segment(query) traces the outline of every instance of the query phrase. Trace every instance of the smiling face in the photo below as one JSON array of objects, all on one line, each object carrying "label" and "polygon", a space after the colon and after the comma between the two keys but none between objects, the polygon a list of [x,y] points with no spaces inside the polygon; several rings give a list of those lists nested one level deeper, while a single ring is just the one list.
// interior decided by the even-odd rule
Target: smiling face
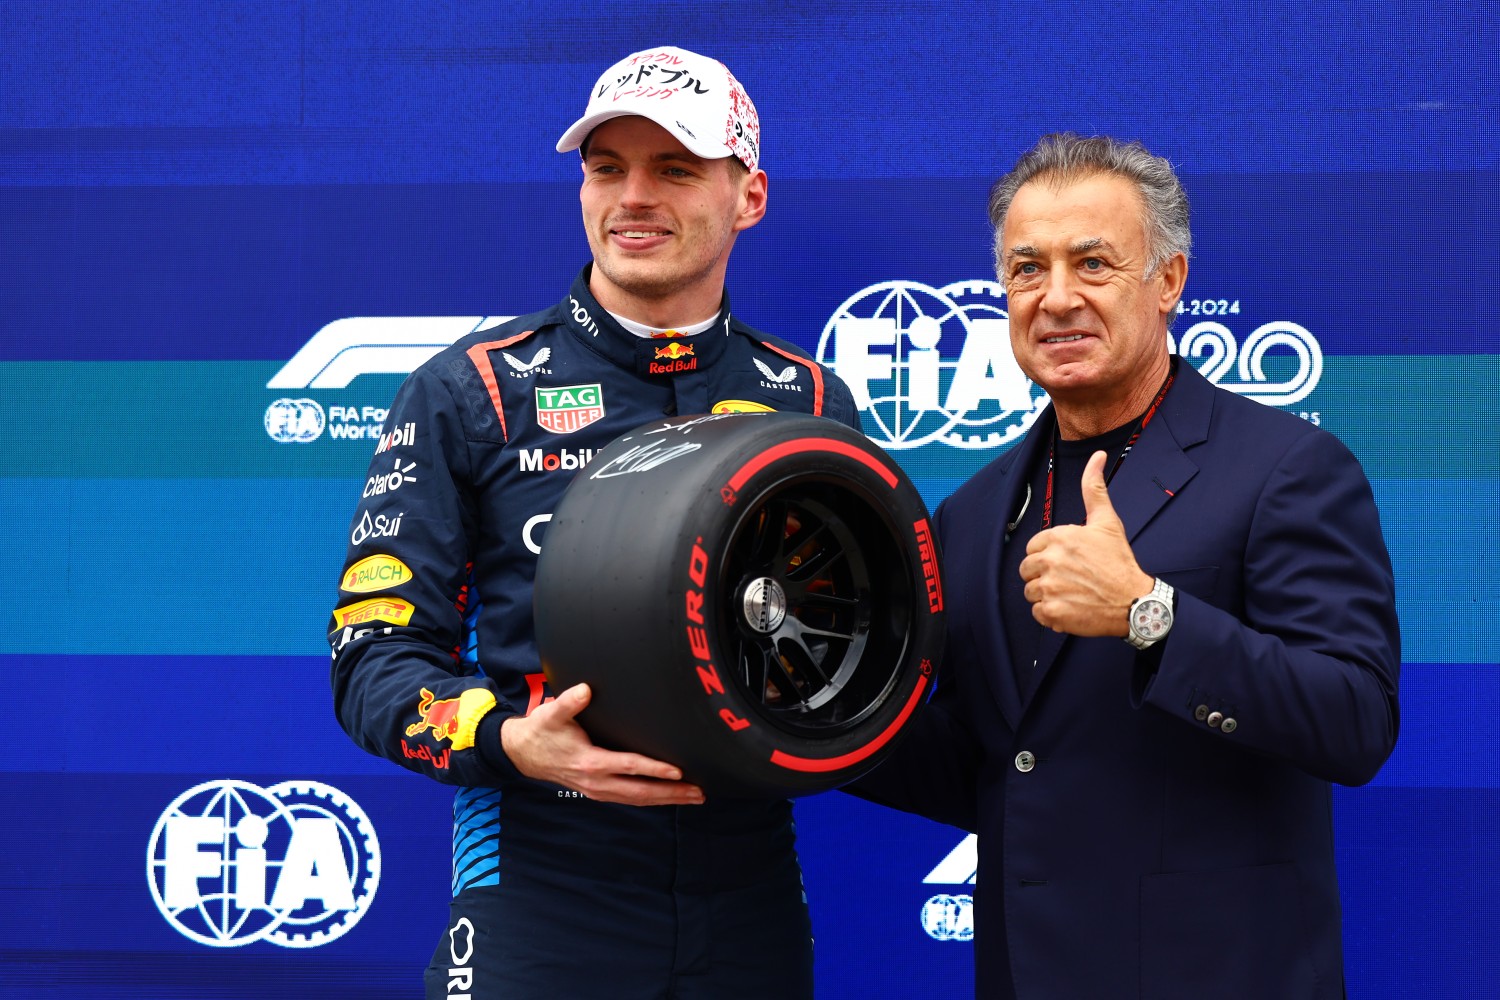
[{"label": "smiling face", "polygon": [[593,131],[585,145],[581,202],[586,232],[594,260],[589,289],[605,309],[653,325],[684,325],[712,317],[719,308],[729,254],[738,232],[757,223],[765,213],[767,184],[764,171],[746,172],[728,158],[709,160],[696,156],[656,123],[636,115],[608,120]]},{"label": "smiling face", "polygon": [[1099,173],[1056,187],[1053,179],[1042,175],[1022,185],[1008,209],[1002,235],[1001,276],[1007,288],[1011,345],[1020,368],[1052,396],[1064,438],[1088,437],[1116,428],[1145,411],[1166,375],[1169,362],[1166,339],[1167,319],[1180,297],[1187,271],[1186,257],[1178,253],[1147,277],[1148,248],[1143,201],[1133,182],[1115,174]]}]

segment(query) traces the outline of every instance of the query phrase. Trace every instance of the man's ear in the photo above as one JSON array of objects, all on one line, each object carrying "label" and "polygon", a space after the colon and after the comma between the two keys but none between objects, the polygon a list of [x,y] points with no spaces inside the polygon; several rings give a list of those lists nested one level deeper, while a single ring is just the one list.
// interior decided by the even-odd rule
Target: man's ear
[{"label": "man's ear", "polygon": [[1169,315],[1176,307],[1184,289],[1188,270],[1188,261],[1184,254],[1178,253],[1163,264],[1159,272],[1162,282],[1158,305],[1162,315]]},{"label": "man's ear", "polygon": [[740,199],[741,207],[736,220],[735,231],[741,231],[757,224],[765,214],[767,208],[768,188],[768,179],[764,170],[757,170],[750,173],[743,182]]}]

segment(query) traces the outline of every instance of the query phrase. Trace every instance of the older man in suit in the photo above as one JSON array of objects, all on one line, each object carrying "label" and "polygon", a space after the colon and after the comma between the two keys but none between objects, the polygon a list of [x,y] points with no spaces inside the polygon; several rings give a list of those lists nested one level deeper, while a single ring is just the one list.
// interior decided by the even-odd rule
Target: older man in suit
[{"label": "older man in suit", "polygon": [[935,700],[892,759],[852,790],[871,799],[978,831],[980,856],[976,904],[976,992],[983,998],[1165,998],[1284,1000],[1343,997],[1343,974],[1329,785],[1370,781],[1397,739],[1399,647],[1392,571],[1369,484],[1354,456],[1328,431],[1216,387],[1168,353],[1167,330],[1185,284],[1191,242],[1186,196],[1169,163],[1135,143],[1057,134],[1043,138],[991,192],[997,269],[1007,289],[1014,356],[1052,401],[1020,444],[979,472],[940,507],[934,522],[944,549],[950,642]]}]

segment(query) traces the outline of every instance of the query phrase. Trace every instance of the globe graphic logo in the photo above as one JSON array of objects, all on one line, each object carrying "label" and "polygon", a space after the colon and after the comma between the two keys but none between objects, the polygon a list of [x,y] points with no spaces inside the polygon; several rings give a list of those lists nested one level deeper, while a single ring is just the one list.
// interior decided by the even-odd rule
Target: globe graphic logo
[{"label": "globe graphic logo", "polygon": [[915,281],[897,280],[877,283],[854,294],[838,307],[825,325],[817,349],[817,359],[829,365],[852,390],[870,438],[890,450],[914,449],[938,442],[959,449],[991,449],[1013,442],[1025,433],[1047,401],[1016,364],[1009,343],[1009,326],[1002,285],[990,280],[962,281],[936,288]]},{"label": "globe graphic logo", "polygon": [[288,781],[265,788],[244,781],[219,780],[202,783],[181,794],[167,806],[153,829],[147,854],[148,883],[157,909],[180,934],[210,947],[236,947],[263,940],[289,949],[320,946],[347,933],[367,911],[380,880],[380,849],[374,830],[363,810],[338,788],[312,781]]},{"label": "globe graphic logo", "polygon": [[264,423],[267,434],[277,443],[307,443],[315,440],[323,433],[326,423],[326,417],[322,406],[314,400],[306,398],[299,399],[281,398],[270,403],[264,415]]},{"label": "globe graphic logo", "polygon": [[939,941],[972,941],[974,932],[972,896],[966,894],[960,895],[940,894],[929,898],[923,906],[921,913],[921,921],[924,929],[929,936]]}]

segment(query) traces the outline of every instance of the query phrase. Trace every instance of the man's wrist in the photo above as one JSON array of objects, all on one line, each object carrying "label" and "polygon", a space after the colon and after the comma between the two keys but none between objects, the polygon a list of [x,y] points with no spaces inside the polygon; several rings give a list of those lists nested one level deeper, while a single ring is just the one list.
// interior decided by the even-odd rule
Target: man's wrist
[{"label": "man's wrist", "polygon": [[521,716],[516,713],[497,708],[492,710],[481,720],[477,730],[475,746],[481,757],[489,768],[504,775],[518,778],[523,776],[511,758],[504,744],[504,734],[505,724]]},{"label": "man's wrist", "polygon": [[1154,578],[1143,571],[1138,571],[1138,580],[1129,587],[1124,603],[1124,614],[1119,617],[1123,628],[1116,636],[1127,640],[1130,635],[1130,618],[1131,610],[1137,601],[1151,593],[1156,582]]},{"label": "man's wrist", "polygon": [[1126,641],[1136,649],[1144,651],[1157,645],[1166,638],[1172,627],[1175,616],[1175,590],[1159,578],[1154,578],[1148,592],[1133,601],[1128,612]]}]

